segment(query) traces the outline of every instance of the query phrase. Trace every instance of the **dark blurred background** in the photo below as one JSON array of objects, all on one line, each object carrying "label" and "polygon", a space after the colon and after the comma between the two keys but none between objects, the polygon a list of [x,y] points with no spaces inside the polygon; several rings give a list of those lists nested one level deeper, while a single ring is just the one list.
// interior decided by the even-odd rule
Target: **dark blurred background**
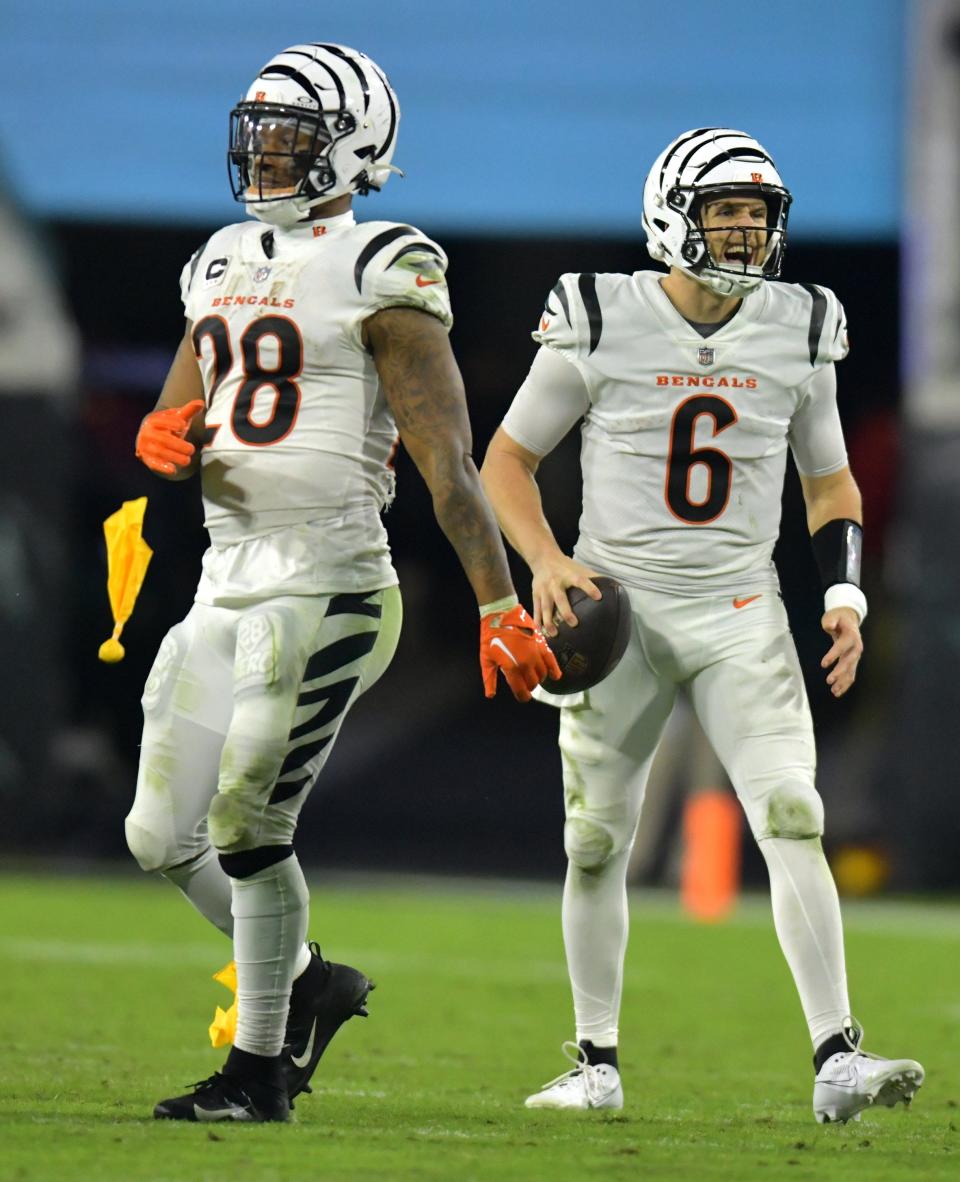
[{"label": "dark blurred background", "polygon": [[[777,561],[815,715],[830,851],[851,865],[850,891],[960,885],[960,763],[954,702],[960,627],[957,604],[960,425],[956,399],[957,227],[960,12],[953,0],[769,3],[748,37],[700,0],[649,20],[652,6],[605,0],[590,7],[552,4],[549,21],[498,1],[485,6],[485,28],[472,27],[468,4],[366,5],[363,15],[305,20],[293,4],[277,3],[270,19],[251,5],[173,5],[162,22],[98,0],[80,23],[66,3],[41,17],[19,1],[1,57],[24,101],[0,136],[8,179],[2,231],[7,274],[0,282],[0,357],[27,359],[1,367],[0,406],[6,426],[0,516],[3,709],[0,725],[0,846],[12,852],[124,857],[122,824],[134,787],[143,682],[164,632],[190,608],[205,542],[197,485],[155,479],[132,457],[136,426],[153,405],[183,327],[177,280],[184,262],[218,225],[242,219],[229,201],[224,168],[227,112],[261,64],[285,45],[318,38],[358,45],[389,72],[404,111],[396,160],[410,175],[356,206],[357,217],[413,221],[445,245],[456,321],[452,339],[467,384],[478,462],[535,353],[529,332],[561,271],[633,271],[650,265],[639,229],[643,174],[663,145],[688,126],[744,126],[772,151],[795,199],[784,279],[833,287],[847,308],[853,350],[839,369],[841,411],[866,513],[866,654],[855,691],[836,703],[823,685],[821,601],[796,474],[789,471]],[[386,518],[405,601],[404,637],[390,671],[353,713],[302,818],[297,846],[308,865],[558,877],[562,871],[560,780],[553,709],[482,699],[472,596],[411,463],[399,457],[399,496]],[[101,665],[96,650],[111,631],[102,522],[123,500],[148,495],[145,536],[156,553],[125,637],[125,662]],[[671,765],[661,776],[638,879],[671,881],[683,796],[696,787]],[[580,503],[576,431],[541,468],[545,505],[563,545],[573,546]],[[747,843],[744,878],[759,881],[761,865]],[[527,597],[530,577],[515,563],[518,588]]]}]

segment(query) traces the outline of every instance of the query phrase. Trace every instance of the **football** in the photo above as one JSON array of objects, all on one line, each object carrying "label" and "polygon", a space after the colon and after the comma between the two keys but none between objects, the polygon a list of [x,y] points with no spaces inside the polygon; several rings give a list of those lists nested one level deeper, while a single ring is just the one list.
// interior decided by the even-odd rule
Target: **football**
[{"label": "football", "polygon": [[593,580],[603,597],[596,601],[580,588],[570,587],[567,592],[569,603],[579,623],[574,627],[561,620],[557,622],[558,634],[547,641],[557,660],[562,673],[561,680],[545,682],[543,688],[551,694],[570,694],[590,689],[612,672],[622,657],[629,638],[631,623],[630,601],[623,587],[613,577],[595,576]]}]

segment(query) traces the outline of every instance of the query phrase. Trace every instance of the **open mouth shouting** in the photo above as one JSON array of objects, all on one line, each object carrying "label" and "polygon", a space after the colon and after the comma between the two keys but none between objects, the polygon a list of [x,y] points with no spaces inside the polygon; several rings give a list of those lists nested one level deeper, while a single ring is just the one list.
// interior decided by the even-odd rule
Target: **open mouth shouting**
[{"label": "open mouth shouting", "polygon": [[707,232],[709,248],[715,264],[742,272],[762,265],[764,254],[764,244],[760,241],[761,235],[754,227],[737,227]]},{"label": "open mouth shouting", "polygon": [[772,229],[768,224],[769,211],[764,199],[756,197],[731,195],[705,204],[700,217],[701,231],[713,265],[727,271],[743,274],[758,272],[763,267],[768,255]]},{"label": "open mouth shouting", "polygon": [[725,248],[723,252],[723,261],[727,263],[735,265],[739,264],[745,266],[755,263],[755,259],[756,251],[741,245],[733,245]]}]

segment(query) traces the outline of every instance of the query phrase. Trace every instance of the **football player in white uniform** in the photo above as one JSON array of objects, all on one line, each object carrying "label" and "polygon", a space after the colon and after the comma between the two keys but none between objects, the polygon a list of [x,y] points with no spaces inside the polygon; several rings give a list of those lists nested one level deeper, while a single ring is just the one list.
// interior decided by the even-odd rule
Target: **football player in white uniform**
[{"label": "football player in white uniform", "polygon": [[159,1119],[284,1121],[338,1026],[362,1007],[371,984],[360,971],[324,961],[316,945],[306,946],[308,892],[292,843],[300,807],[323,767],[349,706],[382,675],[396,648],[401,618],[400,595],[380,514],[393,498],[392,452],[402,440],[432,493],[437,521],[456,550],[480,606],[481,662],[486,695],[495,694],[498,668],[521,701],[557,666],[541,633],[517,602],[497,524],[474,466],[465,397],[447,334],[451,321],[443,250],[411,225],[354,221],[352,195],[379,189],[389,178],[399,116],[398,102],[383,72],[365,54],[335,44],[305,44],[286,49],[267,64],[231,115],[229,162],[234,196],[258,219],[219,229],[185,267],[181,282],[187,328],[157,405],[139,430],[136,451],[147,467],[173,480],[200,472],[209,542],[194,607],[163,641],[143,694],[144,730],[136,798],[126,824],[128,845],[142,867],[172,880],[200,912],[233,940],[239,997],[236,1037],[223,1071],[154,1109]]},{"label": "football player in white uniform", "polygon": [[[814,1047],[816,1119],[845,1121],[868,1105],[909,1101],[924,1077],[919,1063],[864,1055],[849,1009],[838,897],[821,845],[823,810],[816,788],[812,720],[771,557],[777,536],[787,447],[799,467],[813,546],[826,590],[822,625],[831,642],[822,663],[834,696],[845,694],[857,673],[866,600],[860,588],[861,502],[847,459],[836,403],[834,365],[848,351],[844,312],[834,293],[820,287],[779,283],[791,197],[766,150],[742,131],[712,128],[684,133],[657,158],[645,185],[643,222],[651,255],[667,264],[670,273],[564,275],[550,293],[534,338],[543,346],[488,450],[481,476],[505,533],[532,570],[535,616],[552,635],[555,613],[574,624],[565,589],[595,590],[592,573],[612,575],[625,584],[634,608],[634,629],[625,657],[610,677],[583,695],[558,699],[566,810],[565,846],[569,862],[561,914],[576,1018],[575,1068],[526,1100],[534,1108],[621,1107],[623,1099],[617,1060],[619,1005],[628,926],[625,875],[651,761],[678,691],[685,691],[732,781],[769,869],[775,926],[799,993]],[[545,519],[535,475],[540,462],[581,419],[583,507],[574,557],[562,554]]]}]

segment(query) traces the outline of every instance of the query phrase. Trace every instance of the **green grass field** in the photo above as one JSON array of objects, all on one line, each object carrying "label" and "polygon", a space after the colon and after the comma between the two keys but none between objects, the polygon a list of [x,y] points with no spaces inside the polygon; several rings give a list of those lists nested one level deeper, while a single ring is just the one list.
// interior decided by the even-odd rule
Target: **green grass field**
[{"label": "green grass field", "polygon": [[295,1180],[580,1180],[844,1179],[955,1179],[960,1177],[960,1066],[956,1033],[960,1014],[960,912],[945,905],[891,904],[848,906],[848,962],[856,1012],[867,1027],[867,1047],[921,1059],[929,1078],[911,1110],[867,1112],[859,1125],[817,1127],[810,1113],[812,1075],[805,1027],[762,899],[747,899],[733,922],[705,928],[682,919],[671,897],[637,896],[633,903],[621,1043],[626,1103],[623,1113],[527,1113],[523,1096],[564,1068],[558,1044],[572,1033],[558,919],[558,891],[417,881],[328,886],[314,884],[311,932],[329,957],[358,964],[378,980],[368,1021],[354,1020],[338,1034],[291,1126],[189,1126],[152,1121],[152,1104],[215,1070],[223,1058],[205,1038],[214,1005],[230,998],[210,977],[229,957],[229,948],[166,885],[140,877],[0,877],[0,1046],[0,1180],[231,1182]]}]

